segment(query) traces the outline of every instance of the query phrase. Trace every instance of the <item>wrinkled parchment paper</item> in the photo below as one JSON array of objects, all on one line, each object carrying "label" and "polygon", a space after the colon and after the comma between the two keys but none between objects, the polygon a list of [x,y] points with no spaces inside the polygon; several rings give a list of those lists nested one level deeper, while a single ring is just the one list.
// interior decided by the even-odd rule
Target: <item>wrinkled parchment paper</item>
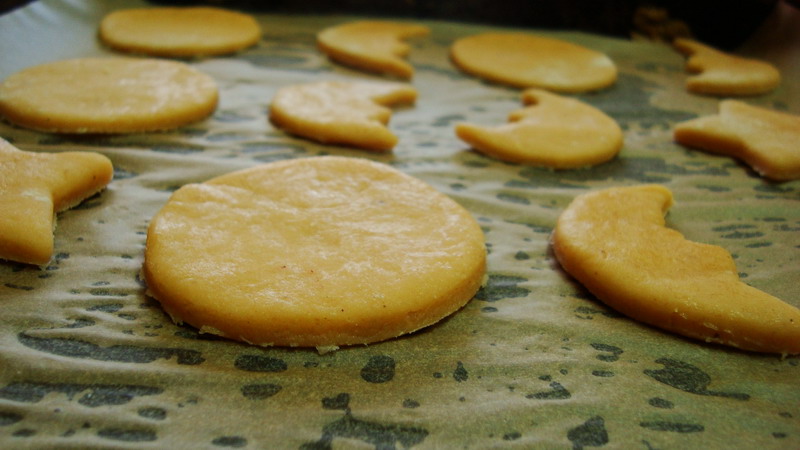
[{"label": "wrinkled parchment paper", "polygon": [[[659,182],[672,190],[676,201],[666,221],[689,239],[723,246],[733,254],[744,281],[800,307],[800,182],[769,183],[734,160],[686,149],[672,142],[671,127],[676,122],[716,112],[718,98],[689,95],[684,89],[683,57],[664,46],[569,32],[527,30],[573,42],[607,53],[621,69],[618,83],[608,90],[577,96],[617,119],[625,133],[625,146],[616,160],[590,169],[556,172],[500,162],[475,153],[455,137],[452,126],[459,121],[498,125],[520,104],[520,91],[481,82],[456,70],[448,60],[448,47],[456,38],[499,28],[430,21],[431,36],[411,41],[418,103],[395,111],[389,126],[401,139],[393,154],[377,155],[341,147],[317,145],[285,134],[268,123],[267,106],[276,89],[286,84],[327,79],[381,79],[332,64],[316,50],[314,36],[322,28],[355,18],[257,15],[265,34],[258,45],[237,55],[188,62],[217,79],[222,93],[219,108],[209,120],[171,132],[100,137],[48,135],[0,123],[0,135],[23,150],[49,152],[84,150],[106,154],[115,164],[115,178],[105,191],[58,217],[55,258],[45,270],[7,262],[0,262],[0,447],[273,448],[687,448],[800,448],[800,358],[755,354],[692,341],[631,321],[606,307],[558,268],[547,242],[559,214],[574,196],[588,189]],[[252,347],[202,334],[189,327],[174,325],[155,301],[147,297],[139,276],[148,221],[176,188],[258,163],[325,154],[342,155],[381,161],[428,182],[466,207],[484,228],[488,251],[488,283],[464,309],[427,330],[395,340],[320,354],[313,350]],[[114,55],[96,42],[96,25],[105,12],[140,2],[71,0],[37,2],[0,18],[0,74],[3,78],[32,64],[80,56]],[[798,99],[788,98],[789,80],[773,94],[746,99],[751,103],[800,114]]]}]

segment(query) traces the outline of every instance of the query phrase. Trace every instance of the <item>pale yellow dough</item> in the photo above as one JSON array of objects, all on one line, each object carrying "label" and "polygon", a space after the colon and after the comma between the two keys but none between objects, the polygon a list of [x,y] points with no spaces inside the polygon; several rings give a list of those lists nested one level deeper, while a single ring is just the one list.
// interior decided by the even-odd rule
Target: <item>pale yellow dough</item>
[{"label": "pale yellow dough", "polygon": [[523,101],[528,107],[512,112],[509,116],[509,124],[487,127],[465,123],[457,124],[455,130],[458,137],[480,152],[505,161],[561,169],[588,167],[608,161],[618,153],[623,144],[623,134],[616,122],[601,111],[579,100],[556,95],[540,89],[528,89],[523,94]]},{"label": "pale yellow dough", "polygon": [[421,25],[397,22],[379,21],[358,21],[327,28],[318,33],[317,40],[319,49],[333,60],[346,65],[368,72],[391,75],[405,79],[410,79],[414,73],[413,67],[404,58],[410,53],[410,47],[402,39],[425,36],[429,33],[429,28]]},{"label": "pale yellow dough", "polygon": [[563,268],[603,302],[634,319],[689,337],[754,351],[787,354],[800,353],[800,309],[741,282],[731,255],[721,247],[693,242],[685,239],[679,232],[665,227],[664,215],[672,203],[672,195],[664,186],[644,185],[594,191],[578,196],[560,216],[552,237],[552,244],[556,256]]},{"label": "pale yellow dough", "polygon": [[386,106],[414,103],[418,92],[411,86],[405,83],[325,81],[285,86],[278,90],[270,105],[270,120],[279,127],[292,134],[326,144],[339,144],[379,152],[389,151],[397,144],[398,139],[387,127],[392,111]]},{"label": "pale yellow dough", "polygon": [[118,10],[107,15],[102,19],[99,29],[99,37],[107,46],[120,51],[166,57],[197,57],[219,55],[233,53],[256,44],[261,36],[261,28],[257,21],[250,15],[224,9],[211,7],[155,7]]},{"label": "pale yellow dough", "polygon": [[184,321],[204,331],[259,345],[317,347],[324,350],[344,345],[372,343],[409,333],[434,323],[464,306],[479,289],[485,270],[485,253],[483,233],[468,211],[426,183],[382,164],[361,159],[327,156],[275,162],[224,175],[201,184],[187,185],[176,191],[164,207],[153,217],[148,230],[143,273],[150,293],[178,323]]},{"label": "pale yellow dough", "polygon": [[105,187],[112,180],[113,170],[111,162],[102,154],[87,152],[37,153],[20,150],[0,138],[0,258],[13,261],[43,266],[50,262],[54,249],[54,238],[55,214],[76,205]]},{"label": "pale yellow dough", "polygon": [[690,39],[680,38],[674,41],[675,48],[683,54],[688,56],[686,70],[694,75],[689,76],[686,82],[686,87],[688,91],[700,94],[719,95],[756,95],[770,92],[779,85],[781,80],[780,73],[773,65],[763,61],[731,55]]},{"label": "pale yellow dough", "polygon": [[617,77],[617,68],[611,59],[603,53],[575,44],[561,40],[523,33],[484,33],[459,39],[451,46],[451,57],[456,66],[466,73],[494,82],[521,88],[535,87],[563,93],[576,93],[601,89],[613,84]]},{"label": "pale yellow dough", "polygon": [[217,85],[211,77],[181,62],[152,59],[120,58],[80,58],[49,63],[25,69],[10,76],[0,84],[0,112],[8,121],[26,128],[53,133],[125,133],[164,130],[175,128],[204,119],[215,111],[218,99]]},{"label": "pale yellow dough", "polygon": [[740,159],[752,167],[762,176],[779,181],[800,179],[800,116],[788,114],[750,105],[736,100],[726,100],[719,103],[719,114],[690,120],[676,125],[674,129],[674,139],[684,145]]}]

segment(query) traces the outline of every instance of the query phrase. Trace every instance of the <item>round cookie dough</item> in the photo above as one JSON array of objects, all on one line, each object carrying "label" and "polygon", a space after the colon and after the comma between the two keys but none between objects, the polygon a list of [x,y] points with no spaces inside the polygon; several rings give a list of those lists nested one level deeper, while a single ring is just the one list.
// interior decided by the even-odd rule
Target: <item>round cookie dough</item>
[{"label": "round cookie dough", "polygon": [[13,74],[0,84],[0,112],[8,121],[26,128],[55,133],[122,133],[152,131],[172,129],[201,120],[213,113],[218,101],[218,87],[211,77],[181,62],[152,59],[118,58],[80,58],[54,62],[32,67]]},{"label": "round cookie dough", "polygon": [[143,274],[149,292],[177,322],[186,322],[206,332],[259,345],[316,347],[322,351],[345,345],[372,343],[409,333],[432,324],[461,308],[478,291],[485,272],[485,246],[481,228],[465,209],[424,182],[379,163],[357,158],[326,156],[275,162],[224,175],[201,184],[189,184],[176,191],[151,221],[148,231]]},{"label": "round cookie dough", "polygon": [[255,19],[250,15],[213,7],[156,7],[119,10],[106,15],[101,22],[99,30],[99,38],[109,47],[121,51],[167,57],[195,57],[219,55],[233,53],[256,44],[261,36],[261,28]]},{"label": "round cookie dough", "polygon": [[613,84],[617,77],[617,68],[611,59],[603,53],[561,40],[522,33],[484,33],[459,39],[451,46],[451,58],[455,65],[465,72],[490,81],[520,88],[535,87],[563,93],[576,93],[601,89]]}]

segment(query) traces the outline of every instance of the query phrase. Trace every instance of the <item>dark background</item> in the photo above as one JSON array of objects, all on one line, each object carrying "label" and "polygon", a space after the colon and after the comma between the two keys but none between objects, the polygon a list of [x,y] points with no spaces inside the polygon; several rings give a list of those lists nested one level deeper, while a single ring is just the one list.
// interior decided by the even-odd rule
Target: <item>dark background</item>
[{"label": "dark background", "polygon": [[[580,30],[614,36],[629,37],[633,34],[649,38],[668,41],[675,36],[689,36],[721,49],[732,50],[746,40],[766,18],[779,0],[609,0],[605,1],[593,0],[338,0],[211,0],[199,1],[177,0],[157,0],[153,5],[193,5],[202,4],[260,12],[308,14],[354,14],[375,17],[435,19],[531,28]],[[30,2],[30,0],[0,0],[0,12],[5,12]],[[784,0],[796,7],[800,6],[800,0]]]}]

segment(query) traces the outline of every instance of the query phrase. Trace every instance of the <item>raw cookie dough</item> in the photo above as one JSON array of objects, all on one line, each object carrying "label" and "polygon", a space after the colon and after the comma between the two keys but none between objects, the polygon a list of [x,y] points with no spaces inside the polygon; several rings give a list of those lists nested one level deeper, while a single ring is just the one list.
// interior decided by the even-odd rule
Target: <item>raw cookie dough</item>
[{"label": "raw cookie dough", "polygon": [[480,152],[506,161],[560,169],[568,169],[592,166],[612,159],[621,149],[623,142],[623,134],[616,122],[601,111],[579,100],[552,94],[540,89],[529,89],[523,92],[523,101],[528,107],[514,111],[509,116],[509,124],[492,127],[486,127],[465,123],[457,124],[455,130],[458,137]]},{"label": "raw cookie dough", "polygon": [[408,55],[410,48],[402,39],[424,36],[430,32],[427,27],[413,24],[382,21],[358,21],[328,28],[318,33],[317,40],[319,49],[333,60],[352,67],[369,72],[392,75],[404,79],[409,79],[413,76],[414,70],[412,66],[402,58]]},{"label": "raw cookie dough", "polygon": [[155,7],[118,10],[107,15],[102,19],[99,29],[99,37],[107,46],[120,51],[167,57],[194,57],[218,55],[233,53],[256,44],[261,36],[261,28],[255,19],[250,15],[213,7]]},{"label": "raw cookie dough", "polygon": [[563,268],[603,302],[636,320],[689,337],[754,351],[787,354],[800,353],[800,310],[766,293],[741,282],[731,255],[721,247],[693,242],[685,239],[679,232],[665,227],[664,215],[672,203],[672,194],[664,187],[656,184],[594,191],[577,197],[560,216],[552,237],[553,250]]},{"label": "raw cookie dough", "polygon": [[757,95],[769,92],[779,85],[781,77],[779,71],[769,63],[757,60],[730,55],[690,39],[680,38],[673,42],[676,49],[689,57],[686,63],[686,70],[691,73],[696,74],[689,77],[686,82],[687,90],[694,93],[716,95]]},{"label": "raw cookie dough", "polygon": [[788,114],[754,106],[735,100],[726,100],[719,103],[719,115],[702,117],[677,124],[674,129],[674,139],[684,145],[737,158],[747,163],[763,176],[774,180],[783,181],[800,179],[800,116]]},{"label": "raw cookie dough", "polygon": [[125,133],[164,130],[175,128],[204,119],[215,111],[218,99],[217,85],[211,77],[181,62],[152,59],[124,58],[80,58],[49,63],[25,69],[10,76],[0,84],[0,112],[9,122],[35,130],[57,133]]},{"label": "raw cookie dough", "polygon": [[617,68],[611,59],[603,53],[561,40],[522,33],[485,33],[459,39],[451,46],[451,57],[456,66],[465,72],[490,81],[521,88],[536,87],[562,93],[575,93],[602,89],[613,84],[617,77]]},{"label": "raw cookie dough", "polygon": [[0,258],[13,261],[43,266],[50,261],[54,248],[55,213],[71,208],[102,189],[111,181],[113,174],[112,164],[104,155],[88,152],[36,153],[19,150],[5,140],[0,139]]},{"label": "raw cookie dough", "polygon": [[365,344],[399,336],[432,324],[462,307],[478,290],[486,268],[483,231],[465,209],[429,185],[385,165],[363,159],[327,156],[289,160],[258,166],[180,188],[151,221],[148,231],[143,272],[149,291],[176,321],[184,321],[206,332],[259,345],[316,347],[325,351],[342,345]]},{"label": "raw cookie dough", "polygon": [[417,92],[412,86],[402,83],[326,81],[286,86],[278,90],[270,105],[270,121],[287,132],[325,144],[339,144],[379,152],[389,151],[398,143],[398,138],[386,127],[391,116],[391,111],[387,106],[399,104],[410,104],[416,100]]}]

